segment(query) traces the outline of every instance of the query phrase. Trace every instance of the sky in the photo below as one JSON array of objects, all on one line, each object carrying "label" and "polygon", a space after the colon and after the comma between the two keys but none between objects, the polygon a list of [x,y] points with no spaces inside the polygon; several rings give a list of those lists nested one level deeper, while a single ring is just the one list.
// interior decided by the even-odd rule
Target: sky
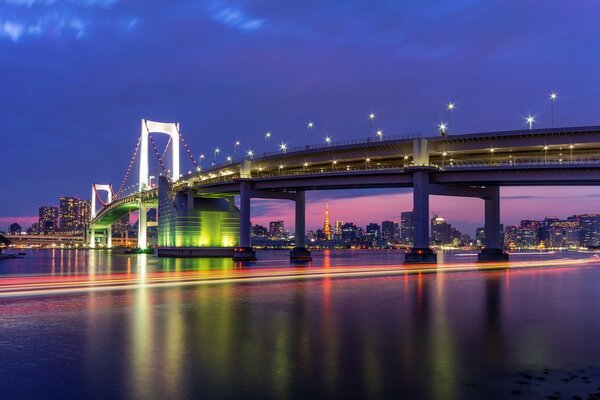
[{"label": "sky", "polygon": [[[385,135],[416,133],[435,135],[437,123],[447,119],[446,102],[457,104],[449,128],[450,134],[525,128],[525,115],[535,115],[537,127],[550,126],[549,92],[556,91],[555,126],[600,125],[600,26],[597,22],[600,4],[594,0],[572,2],[529,0],[320,1],[112,0],[0,0],[0,159],[4,167],[0,197],[0,230],[16,220],[26,227],[35,221],[39,205],[56,205],[61,194],[90,198],[91,182],[120,184],[139,136],[141,118],[177,122],[195,157],[204,152],[210,160],[216,147],[223,149],[221,157],[234,152],[234,141],[242,142],[238,151],[273,151],[282,141],[291,146],[304,144],[307,120],[314,121],[313,143],[331,135],[334,141],[366,137],[370,132],[368,113],[377,114],[373,129],[382,129]],[[329,202],[331,219],[361,224],[399,218],[400,212],[411,209],[411,192],[406,190],[315,191],[308,194],[307,229],[322,227],[325,202]],[[502,188],[502,222],[510,225],[524,218],[565,217],[574,213],[596,212],[600,188]],[[483,224],[483,201],[433,197],[430,209],[469,233]],[[264,224],[280,218],[293,227],[292,204],[278,201],[253,201],[253,222]],[[273,132],[269,143],[263,138],[266,130]],[[182,156],[184,170],[193,164]],[[127,184],[135,184],[135,169]]]}]

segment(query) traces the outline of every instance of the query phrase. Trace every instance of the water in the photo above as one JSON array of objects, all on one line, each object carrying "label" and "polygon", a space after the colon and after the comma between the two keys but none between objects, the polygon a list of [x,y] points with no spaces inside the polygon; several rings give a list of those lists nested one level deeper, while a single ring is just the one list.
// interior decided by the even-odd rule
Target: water
[{"label": "water", "polygon": [[[206,284],[76,292],[71,294],[0,297],[0,398],[135,398],[360,398],[453,399],[566,398],[600,392],[600,329],[599,306],[600,263],[572,265],[565,259],[564,266],[441,273],[423,273],[417,268],[410,273],[376,277]],[[0,261],[0,282],[32,273],[60,279],[72,276],[96,277],[193,271],[228,271],[236,267],[239,274],[290,266],[286,252],[258,252],[262,261],[245,270],[227,260],[180,260],[79,251],[31,251],[25,259]],[[396,251],[333,251],[316,253],[311,268],[345,266],[363,267],[397,264],[401,257]],[[590,253],[559,253],[551,255],[520,255],[514,259],[588,258]],[[448,261],[473,262],[473,256],[445,254]]]}]

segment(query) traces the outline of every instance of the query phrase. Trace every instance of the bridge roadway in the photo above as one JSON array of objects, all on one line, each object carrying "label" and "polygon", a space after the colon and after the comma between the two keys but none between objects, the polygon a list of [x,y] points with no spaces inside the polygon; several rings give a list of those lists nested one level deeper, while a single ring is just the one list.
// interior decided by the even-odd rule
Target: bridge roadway
[{"label": "bridge roadway", "polygon": [[[304,208],[304,191],[311,190],[414,187],[415,249],[428,253],[429,232],[428,199],[431,194],[477,197],[486,200],[486,232],[499,226],[499,202],[498,187],[505,186],[596,185],[600,183],[600,126],[527,130],[431,137],[391,137],[380,141],[372,139],[303,147],[217,165],[201,171],[191,171],[172,184],[174,191],[200,197],[241,195],[240,247],[249,247],[249,198],[281,198],[297,201],[296,224],[301,229],[296,232],[298,248],[304,247],[304,211],[298,209],[299,202]],[[107,227],[125,213],[138,208],[140,204],[155,206],[158,190],[154,188],[113,201],[99,212],[93,223],[97,227]],[[499,248],[499,236],[497,232],[489,235],[486,245],[491,249]]]}]

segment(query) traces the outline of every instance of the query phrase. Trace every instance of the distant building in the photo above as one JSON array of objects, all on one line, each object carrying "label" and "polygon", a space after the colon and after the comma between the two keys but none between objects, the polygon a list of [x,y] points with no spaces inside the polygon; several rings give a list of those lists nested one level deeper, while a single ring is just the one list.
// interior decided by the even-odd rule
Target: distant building
[{"label": "distant building", "polygon": [[342,238],[342,231],[343,221],[337,220],[335,222],[334,239],[339,240],[343,239]]},{"label": "distant building", "polygon": [[267,237],[269,234],[269,232],[267,228],[263,226],[257,224],[252,226],[251,235],[257,237]]},{"label": "distant building", "polygon": [[15,222],[16,223],[12,223],[9,227],[8,232],[10,235],[17,235],[21,234],[22,229],[20,225],[19,224]]},{"label": "distant building", "polygon": [[58,231],[59,212],[58,207],[52,206],[39,206],[39,215],[37,231],[36,233],[49,234],[54,233]]},{"label": "distant building", "polygon": [[383,221],[381,227],[381,235],[383,239],[391,243],[398,242],[399,230],[398,223],[395,221]]},{"label": "distant building", "polygon": [[369,242],[373,242],[381,237],[381,230],[380,226],[376,223],[371,223],[366,226],[365,232],[366,238]]},{"label": "distant building", "polygon": [[432,218],[431,223],[431,240],[433,244],[439,244],[437,245],[447,244],[451,243],[451,225],[447,223],[445,218],[436,215]]},{"label": "distant building", "polygon": [[414,239],[413,211],[401,212],[400,233],[400,241],[405,244],[412,244]]},{"label": "distant building", "polygon": [[86,225],[90,222],[91,216],[91,201],[86,200],[82,200],[76,197],[62,196],[59,200],[59,209],[60,231],[65,232],[75,232],[84,230]]},{"label": "distant building", "polygon": [[350,243],[354,242],[357,238],[357,226],[352,223],[346,223],[342,225],[342,240],[343,240]]},{"label": "distant building", "polygon": [[579,216],[579,245],[586,247],[596,247],[600,246],[600,214],[584,214]]},{"label": "distant building", "polygon": [[284,238],[285,229],[284,228],[284,221],[271,221],[269,224],[269,238],[274,239],[279,239]]},{"label": "distant building", "polygon": [[[476,229],[476,245],[481,246],[485,245],[485,228],[481,227],[480,227]],[[504,226],[505,225],[501,224],[499,226],[499,230],[500,246],[504,248],[504,244],[505,240],[504,237],[505,235],[504,230]]]}]

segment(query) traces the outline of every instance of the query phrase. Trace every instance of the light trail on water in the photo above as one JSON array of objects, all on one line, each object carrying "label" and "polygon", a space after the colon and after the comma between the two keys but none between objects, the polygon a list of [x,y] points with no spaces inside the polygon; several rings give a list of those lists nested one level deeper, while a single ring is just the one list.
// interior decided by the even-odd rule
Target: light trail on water
[{"label": "light trail on water", "polygon": [[167,272],[149,272],[96,275],[83,275],[62,277],[50,276],[25,276],[4,278],[0,279],[0,298],[39,295],[70,294],[98,291],[125,290],[144,288],[203,285],[212,284],[257,283],[316,279],[376,277],[457,272],[475,272],[501,270],[515,270],[531,268],[538,268],[542,271],[570,268],[578,266],[600,266],[599,258],[588,258],[586,259],[562,259],[542,261],[527,261],[504,263],[468,263],[374,266],[277,267],[254,269],[249,268],[243,269]]}]

